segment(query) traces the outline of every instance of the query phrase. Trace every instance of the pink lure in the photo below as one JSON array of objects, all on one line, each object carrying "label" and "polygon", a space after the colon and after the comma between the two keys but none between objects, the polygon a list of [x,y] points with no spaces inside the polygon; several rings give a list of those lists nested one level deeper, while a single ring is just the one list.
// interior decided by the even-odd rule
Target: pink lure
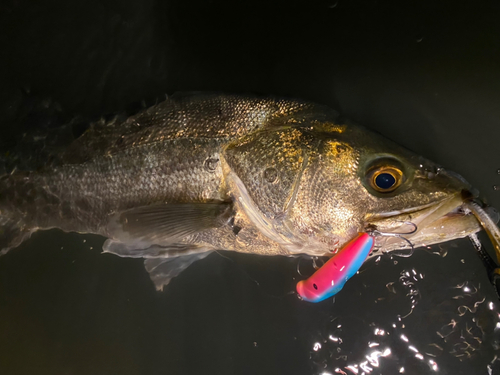
[{"label": "pink lure", "polygon": [[319,302],[334,295],[340,291],[348,280],[357,272],[373,248],[374,241],[373,237],[366,233],[361,233],[346,245],[309,278],[298,283],[296,288],[299,295],[305,300],[309,302]]}]

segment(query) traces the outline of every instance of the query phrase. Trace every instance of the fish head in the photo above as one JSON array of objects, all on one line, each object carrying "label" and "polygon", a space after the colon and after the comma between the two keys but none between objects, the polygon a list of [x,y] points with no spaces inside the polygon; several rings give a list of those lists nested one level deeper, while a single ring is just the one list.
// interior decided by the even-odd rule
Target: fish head
[{"label": "fish head", "polygon": [[466,236],[481,229],[478,222],[463,206],[465,195],[470,196],[471,187],[463,178],[371,131],[355,124],[337,124],[327,121],[313,121],[304,125],[267,130],[239,140],[226,149],[224,157],[228,167],[228,179],[233,181],[233,191],[240,208],[263,235],[276,242],[290,254],[301,253],[320,255],[335,252],[360,232],[376,230],[381,233],[402,234],[406,239],[395,236],[377,236],[375,246],[377,250],[388,251],[410,247],[409,241],[416,247],[438,243]]},{"label": "fish head", "polygon": [[356,139],[350,146],[358,150],[358,160],[356,172],[357,178],[355,185],[360,196],[363,208],[356,214],[360,217],[364,214],[359,231],[374,230],[385,235],[377,236],[375,250],[389,251],[413,247],[427,246],[467,236],[480,230],[482,226],[466,207],[464,202],[477,197],[477,193],[462,176],[404,148],[380,135],[358,126],[350,126],[345,138]]}]

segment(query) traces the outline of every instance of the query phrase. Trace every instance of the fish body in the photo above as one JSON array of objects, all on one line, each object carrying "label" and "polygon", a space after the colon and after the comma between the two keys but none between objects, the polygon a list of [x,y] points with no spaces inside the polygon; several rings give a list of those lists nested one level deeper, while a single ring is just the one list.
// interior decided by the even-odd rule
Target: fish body
[{"label": "fish body", "polygon": [[[184,94],[174,96],[127,119],[97,122],[64,150],[58,153],[45,168],[29,171],[18,171],[0,178],[0,247],[4,252],[17,245],[38,229],[59,228],[65,231],[99,234],[108,238],[102,249],[120,256],[144,258],[146,267],[157,287],[161,287],[191,263],[218,249],[265,255],[330,255],[369,227],[388,232],[408,232],[407,221],[418,227],[418,231],[408,237],[416,247],[466,236],[481,229],[478,221],[463,210],[462,192],[471,188],[461,177],[358,125],[340,120],[338,113],[321,105],[295,100],[208,94]],[[407,247],[407,242],[397,237],[376,238],[375,249],[389,251]]]}]

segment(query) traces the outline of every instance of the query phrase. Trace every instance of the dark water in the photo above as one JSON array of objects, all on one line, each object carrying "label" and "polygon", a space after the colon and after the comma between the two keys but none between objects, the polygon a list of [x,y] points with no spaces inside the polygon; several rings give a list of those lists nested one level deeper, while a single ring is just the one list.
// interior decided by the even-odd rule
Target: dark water
[{"label": "dark water", "polygon": [[[150,103],[165,93],[194,90],[283,95],[314,100],[339,109],[345,116],[372,128],[403,145],[466,176],[493,206],[500,208],[500,192],[492,188],[500,183],[498,141],[500,137],[500,7],[494,2],[405,2],[405,8],[378,1],[264,1],[242,2],[200,1],[121,1],[3,0],[0,4],[0,145],[11,145],[26,132],[51,129],[78,117],[83,122],[106,114],[136,110],[143,99]],[[298,279],[297,266],[305,273],[311,272],[310,263],[296,259],[270,258],[225,253],[213,254],[188,268],[161,293],[156,293],[140,261],[99,254],[103,238],[88,235],[66,234],[55,230],[35,234],[29,241],[0,259],[0,374],[142,374],[500,374],[500,304],[468,239],[418,251],[409,259],[385,257],[368,262],[335,299],[316,304],[301,302],[291,293]]]}]

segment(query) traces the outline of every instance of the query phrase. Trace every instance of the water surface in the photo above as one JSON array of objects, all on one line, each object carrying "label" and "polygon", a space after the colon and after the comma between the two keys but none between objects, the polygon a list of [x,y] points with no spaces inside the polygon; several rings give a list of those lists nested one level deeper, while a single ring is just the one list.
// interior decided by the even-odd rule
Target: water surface
[{"label": "water surface", "polygon": [[[119,1],[6,0],[0,6],[0,36],[4,56],[0,61],[0,143],[4,148],[19,141],[23,133],[50,130],[76,118],[83,124],[100,116],[125,111],[132,112],[169,92],[194,90],[283,95],[313,100],[335,107],[347,117],[376,130],[399,143],[464,175],[495,206],[500,209],[500,194],[492,185],[500,185],[498,148],[500,108],[500,63],[498,8],[485,0],[474,4],[421,2],[401,10],[375,1],[337,2],[316,1],[227,3],[220,1]],[[0,373],[5,374],[120,374],[125,375],[180,374],[500,374],[499,323],[500,305],[471,244],[466,239],[418,251],[409,259],[384,257],[368,262],[336,298],[314,305],[299,300],[294,294],[299,259],[260,257],[220,252],[192,265],[159,294],[154,289],[140,261],[99,254],[104,238],[90,235],[67,234],[54,230],[35,234],[29,241],[0,259]],[[307,261],[299,261],[302,273],[313,272]]]}]

